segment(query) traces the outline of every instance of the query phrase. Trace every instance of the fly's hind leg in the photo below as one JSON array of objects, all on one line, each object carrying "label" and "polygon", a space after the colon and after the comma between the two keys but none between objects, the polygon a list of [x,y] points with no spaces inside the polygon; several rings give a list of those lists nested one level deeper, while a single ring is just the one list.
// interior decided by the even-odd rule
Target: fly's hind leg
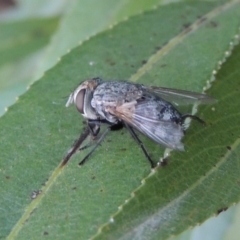
[{"label": "fly's hind leg", "polygon": [[200,118],[194,115],[188,114],[184,114],[183,116],[182,114],[181,121],[183,125],[183,121],[184,122],[186,118],[190,118],[196,120],[204,125],[206,124],[205,121],[204,121]]},{"label": "fly's hind leg", "polygon": [[[91,136],[94,141],[97,136],[100,130],[100,125],[99,120],[89,120],[88,123],[88,128],[90,132],[90,136]],[[79,148],[78,150],[81,151],[86,149],[92,146],[92,143],[89,143],[84,146]]]},{"label": "fly's hind leg", "polygon": [[141,148],[144,154],[149,162],[151,166],[151,168],[152,168],[156,167],[154,165],[154,163],[150,157],[145,147],[142,142],[134,131],[132,127],[127,124],[125,124],[126,127],[135,141],[136,141]]}]

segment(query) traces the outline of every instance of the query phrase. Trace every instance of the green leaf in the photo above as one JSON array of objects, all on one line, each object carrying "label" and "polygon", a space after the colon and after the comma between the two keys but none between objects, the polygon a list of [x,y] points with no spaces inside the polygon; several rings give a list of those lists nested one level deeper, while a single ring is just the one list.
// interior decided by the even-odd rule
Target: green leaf
[{"label": "green leaf", "polygon": [[21,0],[13,3],[15,3],[13,7],[6,9],[2,11],[0,17],[0,21],[10,21],[14,20],[14,21],[26,19],[40,18],[44,18],[56,16],[59,16],[63,11],[68,5],[71,0],[67,2],[63,0],[34,0],[36,1],[28,0]]},{"label": "green leaf", "polygon": [[[34,238],[39,239],[46,235],[52,239],[87,239],[93,237],[97,239],[165,239],[173,234],[177,234],[207,219],[222,208],[229,206],[240,199],[239,176],[239,118],[235,109],[239,109],[239,76],[238,63],[240,48],[235,48],[231,57],[225,59],[225,52],[230,50],[230,43],[234,37],[238,38],[240,7],[239,1],[221,4],[203,2],[188,4],[182,3],[172,4],[135,16],[107,31],[92,38],[70,52],[39,81],[32,85],[29,91],[18,100],[0,120],[0,133],[2,137],[0,169],[0,206],[0,226],[1,238],[20,239]],[[59,163],[84,126],[78,112],[74,108],[66,109],[64,97],[83,79],[100,76],[106,79],[128,79],[146,84],[158,85],[197,91],[202,91],[223,59],[226,61],[208,93],[219,101],[215,105],[199,108],[198,115],[207,122],[206,128],[194,122],[188,130],[184,140],[186,151],[182,153],[172,152],[165,167],[159,167],[148,176],[150,168],[141,151],[125,130],[111,133],[89,161],[80,170],[77,165],[87,152],[78,153],[64,168]],[[164,149],[145,137],[141,137],[156,161],[163,156]],[[30,197],[34,190],[39,193],[34,200]]]},{"label": "green leaf", "polygon": [[176,236],[168,239],[170,240],[194,240],[201,239],[222,240],[230,240],[234,239],[234,237],[239,235],[239,230],[238,225],[239,221],[236,216],[239,216],[239,208],[240,204],[239,203],[235,206],[233,206],[226,211],[224,211],[220,214],[216,216],[214,216],[210,218],[201,225],[197,226],[194,228],[189,229],[176,237]]},{"label": "green leaf", "polygon": [[26,20],[19,22],[4,22],[0,24],[0,33],[1,31],[0,40],[0,65],[10,62],[16,61],[36,51],[43,47],[48,43],[50,35],[56,27],[58,18],[50,18],[48,19],[36,19]]},{"label": "green leaf", "polygon": [[52,39],[51,43],[48,48],[45,59],[39,71],[42,72],[48,69],[56,64],[59,57],[66,54],[70,50],[98,33],[110,28],[111,27],[121,21],[144,10],[150,9],[156,5],[162,2],[161,0],[147,0],[149,1],[141,0],[117,0],[119,1],[105,0],[98,1],[92,0],[82,0],[80,1],[71,1],[61,21],[58,31],[54,35]]},{"label": "green leaf", "polygon": [[33,19],[13,22],[2,22],[0,26],[0,96],[1,100],[0,105],[0,116],[3,112],[5,107],[15,102],[15,98],[26,91],[26,86],[32,81],[33,77],[43,53],[43,49],[47,44],[53,31],[55,30],[58,22],[58,18]]},{"label": "green leaf", "polygon": [[[86,0],[78,1],[68,1],[65,8],[58,28],[51,38],[51,42],[47,45],[46,50],[36,53],[32,55],[33,45],[37,50],[41,42],[43,47],[49,41],[44,42],[42,37],[35,38],[31,37],[34,32],[46,32],[48,35],[53,33],[54,28],[50,29],[52,25],[51,20],[45,19],[42,21],[39,19],[31,19],[34,17],[43,17],[56,15],[63,6],[63,2],[51,0],[38,0],[32,1],[26,0],[22,0],[19,4],[17,8],[10,10],[0,17],[0,19],[9,19],[23,17],[31,20],[17,21],[10,23],[3,23],[1,28],[5,28],[1,30],[2,38],[2,50],[5,54],[0,55],[0,60],[4,65],[0,70],[1,87],[0,98],[5,99],[0,104],[0,114],[4,113],[4,109],[15,102],[15,98],[25,92],[28,85],[35,80],[40,78],[44,72],[56,64],[59,58],[67,53],[71,49],[79,45],[83,41],[118,22],[145,9],[151,8],[162,0],[140,1],[124,1],[126,0],[119,1],[103,0],[100,2]],[[15,62],[16,58],[20,60]],[[7,60],[11,62],[6,64]],[[8,45],[12,42],[12,46]]]}]

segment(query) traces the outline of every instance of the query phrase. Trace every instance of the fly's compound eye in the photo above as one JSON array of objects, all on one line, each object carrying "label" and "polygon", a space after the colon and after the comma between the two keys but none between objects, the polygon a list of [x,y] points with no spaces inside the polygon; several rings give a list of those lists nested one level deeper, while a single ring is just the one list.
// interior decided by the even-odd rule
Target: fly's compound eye
[{"label": "fly's compound eye", "polygon": [[84,102],[85,94],[86,90],[84,89],[83,89],[79,91],[76,97],[75,102],[76,106],[78,110],[81,114],[84,114]]}]

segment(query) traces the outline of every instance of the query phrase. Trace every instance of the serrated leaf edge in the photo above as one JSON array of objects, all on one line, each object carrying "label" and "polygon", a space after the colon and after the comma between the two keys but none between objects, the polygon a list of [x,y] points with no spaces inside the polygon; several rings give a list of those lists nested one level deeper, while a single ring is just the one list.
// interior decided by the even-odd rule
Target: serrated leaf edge
[{"label": "serrated leaf edge", "polygon": [[[202,182],[218,169],[234,151],[234,149],[238,147],[240,144],[240,139],[238,138],[230,147],[231,150],[226,150],[226,152],[224,156],[220,158],[220,161],[215,165],[203,176],[197,181],[187,188],[189,189],[185,191],[182,194],[165,206],[164,207],[160,212],[162,212],[164,209],[171,208],[173,204],[177,201],[181,200],[183,198],[192,190],[196,188],[199,184],[199,182]],[[103,231],[103,229],[114,223],[114,218],[118,215],[123,211],[124,206],[128,204],[137,194],[146,183],[150,177],[151,178],[157,171],[158,170],[153,170],[148,176],[141,181],[141,185],[137,188],[131,193],[131,197],[129,199],[125,200],[125,203],[124,203],[118,207],[118,211],[113,215],[110,217],[109,222],[106,223],[99,228],[97,234],[92,237],[88,240],[93,240],[97,238]],[[148,217],[148,218],[145,222],[140,224],[141,225],[145,225],[148,221],[152,221],[152,218],[157,215],[158,215],[162,214],[158,212],[154,214],[153,213],[152,217]],[[190,229],[196,226],[197,225],[201,225],[205,220],[204,221],[196,223],[195,225],[191,225],[186,229],[184,230]],[[233,206],[237,204],[237,202],[233,202],[233,203],[227,206],[227,207],[229,207]],[[176,234],[173,234],[168,238],[179,235],[181,232],[180,232]],[[211,217],[215,216],[219,214],[218,212],[215,213],[208,217]],[[131,228],[130,232],[137,231],[136,228]],[[225,208],[226,206],[222,206]]]},{"label": "serrated leaf edge", "polygon": [[[41,200],[44,196],[53,183],[60,174],[63,169],[61,162],[56,169],[55,169],[43,188],[38,191],[40,192],[37,197],[37,198],[32,201],[27,207],[25,212],[13,228],[9,235],[6,239],[14,239],[17,235],[26,221],[28,220],[32,213],[37,207]],[[147,71],[162,55],[162,51],[166,51],[173,47],[181,40],[190,32],[188,28],[183,31],[176,37],[172,40],[154,55],[150,57],[148,62],[139,69],[136,74],[132,75],[130,79],[131,81],[135,81]],[[118,215],[122,210],[123,206],[128,203],[131,199],[135,197],[135,192],[139,191],[145,183],[146,180],[156,173],[156,169],[153,169],[149,175],[141,181],[141,185],[132,192],[130,198],[125,200],[125,203],[124,203],[118,207],[119,209],[115,214],[110,217],[110,222],[114,222],[114,216]],[[234,4],[238,3],[240,1],[234,1],[218,7],[216,9],[205,15],[210,19],[210,17],[213,17],[218,13],[230,7]],[[94,35],[79,43],[79,45],[73,48],[73,49],[80,46],[85,42],[99,34],[111,30],[113,26],[115,26],[124,21],[126,21],[130,18],[127,18],[122,21],[117,22],[115,25],[111,25],[109,28]],[[231,40],[229,50],[223,60],[219,61],[219,65],[218,70],[219,70],[222,64],[228,56],[230,56],[232,49],[236,44],[234,45]],[[194,30],[202,24],[201,21],[204,23],[206,22],[201,20],[203,19],[201,18],[192,24]],[[109,223],[105,223],[100,227],[95,235],[90,239],[94,239],[101,231],[104,227],[108,225]],[[54,66],[60,62],[64,56],[71,52],[71,49],[69,49],[66,54],[59,58],[57,63]],[[237,43],[239,43],[239,35],[237,33],[235,37]],[[50,70],[52,69],[48,69],[42,74],[41,79]],[[28,86],[27,90],[29,90],[35,81]],[[156,7],[152,8],[156,10]],[[20,98],[18,96],[18,101]]]},{"label": "serrated leaf edge", "polygon": [[[136,73],[131,76],[130,81],[136,82],[141,76],[145,74],[145,72],[149,71],[154,64],[172,47],[176,46],[181,40],[187,36],[187,34],[195,30],[202,25],[208,20],[214,17],[221,12],[231,7],[235,4],[238,4],[240,1],[233,1],[221,6],[217,7],[216,9],[203,16],[184,30],[177,36],[171,40],[162,48],[149,58],[149,59]],[[108,225],[114,223],[114,218],[123,211],[124,206],[130,202],[136,195],[136,192],[140,191],[145,184],[147,180],[153,176],[161,166],[160,164],[161,160],[166,158],[170,156],[172,150],[166,149],[162,158],[161,158],[156,168],[151,170],[150,174],[145,178],[141,179],[141,184],[131,193],[129,198],[125,200],[125,202],[118,207],[118,211],[111,215],[108,222],[104,223],[101,227],[99,227],[96,234],[92,236],[89,240],[93,240],[97,237],[102,233],[103,228],[107,227]],[[212,84],[215,80],[217,74],[221,68],[224,62],[226,62],[227,58],[231,56],[233,50],[240,42],[240,25],[237,32],[233,37],[231,41],[229,42],[229,46],[227,50],[225,50],[222,59],[217,62],[215,70],[213,69],[210,79],[206,81],[206,85],[203,88],[203,93],[209,89],[210,89]],[[197,105],[193,105],[192,114],[197,114]],[[232,150],[239,141],[240,140],[235,140],[237,141],[232,145]],[[200,226],[203,222],[195,224]],[[233,203],[229,207],[234,205],[237,203]],[[193,227],[195,226],[189,226],[189,229]],[[175,234],[170,236],[176,236]],[[208,174],[204,175],[207,176]]]}]

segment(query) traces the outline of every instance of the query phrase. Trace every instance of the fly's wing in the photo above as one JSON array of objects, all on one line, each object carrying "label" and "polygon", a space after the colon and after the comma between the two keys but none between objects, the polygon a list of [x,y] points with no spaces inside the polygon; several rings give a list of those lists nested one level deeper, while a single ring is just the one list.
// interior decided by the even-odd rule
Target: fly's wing
[{"label": "fly's wing", "polygon": [[211,104],[217,101],[215,99],[208,96],[209,95],[183,90],[173,89],[169,88],[157,87],[152,86],[148,87],[147,86],[143,86],[143,89],[146,91],[154,94],[157,95],[167,101],[170,102],[174,103],[176,105],[182,105],[198,103],[205,104]]},{"label": "fly's wing", "polygon": [[109,108],[108,110],[109,112],[138,130],[156,142],[166,147],[177,150],[183,151],[184,147],[181,141],[184,134],[181,126],[173,122],[153,119],[144,115],[144,110],[148,102],[143,103],[139,104],[135,101],[124,104],[118,107],[114,108]]}]

